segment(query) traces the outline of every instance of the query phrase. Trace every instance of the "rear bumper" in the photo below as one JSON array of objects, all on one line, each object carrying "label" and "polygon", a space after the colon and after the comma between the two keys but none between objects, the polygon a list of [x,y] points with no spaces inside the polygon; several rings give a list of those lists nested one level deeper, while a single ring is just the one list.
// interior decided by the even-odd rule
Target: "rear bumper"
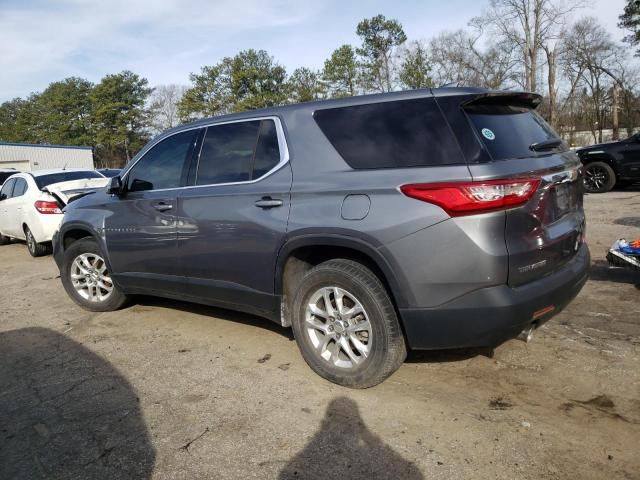
[{"label": "rear bumper", "polygon": [[[410,347],[414,349],[439,349],[484,346],[496,346],[507,340],[514,338],[524,329],[533,323],[542,324],[558,313],[576,297],[588,278],[590,267],[590,256],[588,246],[584,243],[574,258],[559,270],[539,280],[514,288],[504,285],[480,289],[472,292],[438,307],[414,309],[400,309],[401,315]],[[542,314],[549,305],[554,307],[553,311]]]},{"label": "rear bumper", "polygon": [[54,233],[58,229],[63,217],[63,214],[37,214],[37,217],[32,220],[28,225],[37,243],[39,243],[51,241]]}]

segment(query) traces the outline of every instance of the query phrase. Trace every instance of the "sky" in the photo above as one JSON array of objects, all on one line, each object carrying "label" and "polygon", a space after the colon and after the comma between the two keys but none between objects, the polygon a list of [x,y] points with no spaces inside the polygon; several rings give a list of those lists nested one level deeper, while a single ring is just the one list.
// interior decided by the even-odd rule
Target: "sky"
[{"label": "sky", "polygon": [[[301,65],[319,69],[334,49],[345,43],[358,44],[355,28],[360,19],[380,14],[399,20],[410,40],[427,39],[441,31],[465,28],[470,19],[482,13],[488,0],[291,0],[0,0],[0,102],[44,89],[51,82],[75,75],[97,83],[106,74],[129,70],[147,78],[151,86],[172,83],[188,85],[190,73],[248,48],[264,49],[290,72]],[[594,15],[617,41],[626,34],[616,26],[626,0],[587,0],[587,6],[575,16]]]}]

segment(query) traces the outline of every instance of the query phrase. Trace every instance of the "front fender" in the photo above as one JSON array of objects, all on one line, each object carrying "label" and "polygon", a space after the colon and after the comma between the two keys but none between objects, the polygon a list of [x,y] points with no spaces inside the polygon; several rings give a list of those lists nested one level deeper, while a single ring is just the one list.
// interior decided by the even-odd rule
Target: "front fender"
[{"label": "front fender", "polygon": [[616,152],[611,152],[603,150],[595,150],[579,153],[578,155],[582,164],[587,165],[590,163],[598,161],[606,163],[612,167],[617,174],[618,171],[618,164],[622,156]]},{"label": "front fender", "polygon": [[67,220],[66,213],[59,230],[55,235],[53,240],[54,258],[60,270],[65,249],[65,240],[68,235],[74,232],[82,232],[96,240],[103,253],[104,259],[108,269],[111,273],[112,269],[109,254],[106,244],[104,233],[103,222],[101,222],[97,228],[94,223],[78,219],[74,220]]}]

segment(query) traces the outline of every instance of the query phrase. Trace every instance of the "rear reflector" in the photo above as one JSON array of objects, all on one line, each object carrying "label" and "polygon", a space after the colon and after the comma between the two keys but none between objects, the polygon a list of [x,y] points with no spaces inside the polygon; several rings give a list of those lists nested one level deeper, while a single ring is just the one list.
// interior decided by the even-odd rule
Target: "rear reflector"
[{"label": "rear reflector", "polygon": [[555,310],[555,306],[554,305],[550,305],[533,313],[532,318],[530,319],[535,320],[545,315],[554,311]]},{"label": "rear reflector", "polygon": [[62,212],[57,202],[53,201],[49,201],[37,200],[34,205],[37,211],[42,214],[61,214]]},{"label": "rear reflector", "polygon": [[474,182],[462,182],[419,184],[408,184],[400,187],[401,192],[409,197],[437,205],[443,209],[451,216],[458,216],[474,214],[517,207],[526,203],[537,190],[540,183],[540,178],[516,178]]}]

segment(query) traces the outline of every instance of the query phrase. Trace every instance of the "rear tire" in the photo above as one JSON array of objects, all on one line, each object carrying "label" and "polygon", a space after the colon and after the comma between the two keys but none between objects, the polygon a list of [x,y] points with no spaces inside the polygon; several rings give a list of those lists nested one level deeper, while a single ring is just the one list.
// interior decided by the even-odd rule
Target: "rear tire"
[{"label": "rear tire", "polygon": [[1,234],[0,235],[0,246],[2,245],[6,245],[10,243],[11,239],[10,238],[5,236]]},{"label": "rear tire", "polygon": [[37,243],[33,235],[28,226],[25,226],[24,229],[27,246],[28,251],[32,257],[38,257],[46,255],[51,253],[52,248],[50,243],[46,242],[41,243]]},{"label": "rear tire", "polygon": [[86,310],[97,312],[104,312],[117,310],[123,307],[129,300],[128,296],[123,293],[112,280],[104,260],[104,256],[97,242],[92,238],[83,238],[73,243],[64,253],[61,271],[61,280],[66,292],[73,301]]},{"label": "rear tire", "polygon": [[586,191],[590,193],[605,193],[611,190],[616,185],[616,176],[614,171],[607,163],[597,161],[589,163],[585,166],[584,186]]},{"label": "rear tire", "polygon": [[344,259],[334,259],[318,265],[307,272],[300,283],[293,301],[292,327],[300,351],[307,364],[320,376],[334,383],[351,388],[367,388],[379,384],[397,370],[406,358],[407,351],[403,334],[394,307],[384,286],[376,275],[360,263]]}]

